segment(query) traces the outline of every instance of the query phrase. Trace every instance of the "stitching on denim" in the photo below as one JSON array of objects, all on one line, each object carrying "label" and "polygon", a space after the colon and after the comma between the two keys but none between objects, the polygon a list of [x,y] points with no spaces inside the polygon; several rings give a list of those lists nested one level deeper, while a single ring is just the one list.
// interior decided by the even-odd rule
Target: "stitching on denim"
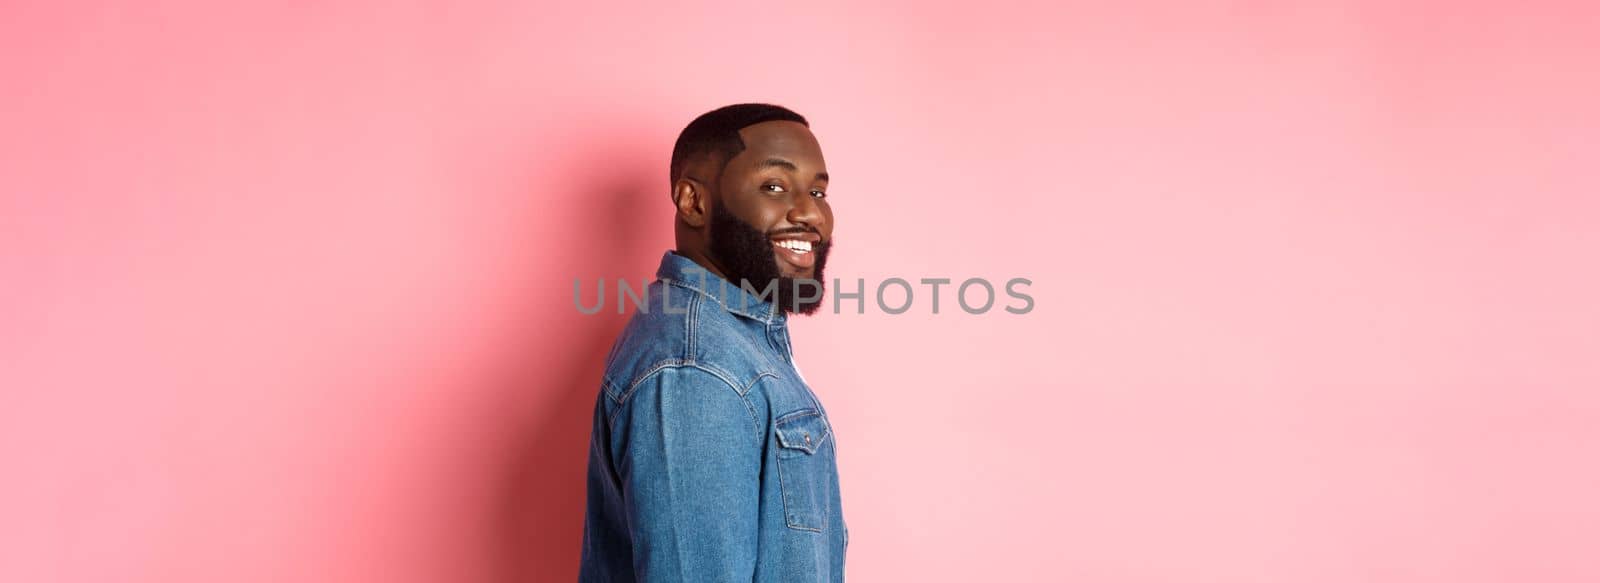
[{"label": "stitching on denim", "polygon": [[[785,413],[774,420],[774,432],[778,424],[812,416],[822,418],[826,434],[805,457],[790,458],[787,464],[784,457],[776,460],[780,484],[780,491],[784,504],[785,526],[791,529],[822,534],[828,526],[828,515],[822,508],[812,508],[811,512],[819,516],[820,526],[800,524],[790,520],[791,510],[799,507],[798,502],[792,501],[794,488],[789,486],[792,476],[787,475],[798,470],[792,467],[796,460],[813,460],[831,434],[831,427],[819,410],[808,408]],[[631,382],[628,389],[618,399],[618,407],[607,415],[607,424],[613,424],[615,416],[638,388],[652,377],[669,368],[688,368],[700,370],[718,379],[735,392],[745,406],[751,421],[756,444],[763,441],[756,413],[745,393],[740,393],[739,385],[731,380],[725,372],[703,363],[686,363],[679,359],[666,359],[655,364]],[[747,385],[746,394],[763,377],[781,378],[769,372],[761,372]],[[603,379],[606,384],[613,386],[610,382]],[[791,466],[787,472],[785,466]]]},{"label": "stitching on denim", "polygon": [[667,277],[662,277],[661,282],[692,291],[697,294],[711,299],[722,307],[725,311],[769,323],[773,320],[772,314],[758,315],[747,308],[735,308],[716,296],[706,291],[684,282]]},{"label": "stitching on denim", "polygon": [[769,377],[779,379],[777,375],[763,371],[758,373],[752,381],[745,387],[744,392],[740,394],[741,398],[745,403],[751,415],[753,426],[753,434],[757,443],[764,443],[765,441],[762,429],[753,406],[751,406],[747,395],[762,378]]},{"label": "stitching on denim", "polygon": [[[817,512],[822,515],[820,527],[813,527],[797,523],[790,518],[798,517],[798,514],[791,514],[791,509],[799,505],[791,502],[789,482],[785,468],[785,459],[780,457],[776,460],[780,482],[780,490],[783,500],[786,527],[797,530],[822,533],[827,524],[827,518],[825,513]],[[809,455],[804,458],[790,458],[793,459],[811,459]]]},{"label": "stitching on denim", "polygon": [[734,379],[732,375],[708,362],[684,362],[684,366],[695,368],[717,377],[730,387],[736,394],[743,398],[743,394],[739,393],[739,385]]},{"label": "stitching on denim", "polygon": [[616,385],[607,378],[602,378],[602,392],[612,401],[620,405],[622,400],[616,395]]},{"label": "stitching on denim", "polygon": [[622,409],[622,405],[625,405],[631,396],[643,382],[663,369],[681,366],[682,362],[678,359],[669,359],[659,362],[630,382],[628,389],[622,394],[618,400],[618,406],[615,410],[608,414],[608,424],[612,422],[616,413]]},{"label": "stitching on denim", "polygon": [[806,408],[792,411],[783,414],[775,419],[775,423],[783,423],[792,419],[808,416],[820,416],[819,410],[814,408]]},{"label": "stitching on denim", "polygon": [[[808,409],[803,409],[785,414],[774,420],[774,430],[779,436],[779,447],[804,451],[809,455],[814,455],[831,438],[832,432],[831,423],[816,410]],[[812,416],[822,419],[823,431],[812,448],[798,447],[792,447],[784,444],[782,437],[781,427],[796,420]]]},{"label": "stitching on denim", "polygon": [[778,471],[780,478],[780,488],[783,498],[785,510],[785,521],[786,527],[797,530],[822,533],[822,527],[811,527],[791,521],[790,509],[792,505],[790,501],[790,489],[786,476],[784,460],[778,459]]},{"label": "stitching on denim", "polygon": [[688,364],[694,364],[696,356],[696,341],[698,325],[698,312],[701,300],[696,296],[690,296],[686,308],[685,333],[686,351],[684,362]]},{"label": "stitching on denim", "polygon": [[760,428],[760,424],[754,408],[745,394],[739,393],[738,385],[732,381],[729,377],[716,370],[709,368],[705,365],[697,364],[690,364],[689,367],[701,370],[718,378],[728,385],[730,389],[734,391],[744,405],[750,417],[752,424],[752,429],[755,439],[754,441],[759,444],[763,442]]},{"label": "stitching on denim", "polygon": [[753,386],[763,378],[768,377],[781,380],[779,376],[774,373],[766,371],[758,371],[757,375],[751,381],[744,389],[740,396],[747,395],[753,388]]},{"label": "stitching on denim", "polygon": [[621,400],[625,402],[631,395],[643,382],[663,369],[677,367],[683,365],[683,360],[674,358],[664,360],[659,362],[630,382],[629,388],[624,393]]},{"label": "stitching on denim", "polygon": [[744,394],[739,393],[739,385],[723,373],[699,364],[685,362],[680,359],[668,359],[659,362],[635,379],[624,393],[618,400],[618,406],[606,416],[608,424],[614,423],[615,414],[619,412],[639,387],[662,370],[673,368],[687,368],[699,370],[708,374],[721,381],[738,396],[751,420],[757,443],[761,443],[760,426],[754,408]]}]

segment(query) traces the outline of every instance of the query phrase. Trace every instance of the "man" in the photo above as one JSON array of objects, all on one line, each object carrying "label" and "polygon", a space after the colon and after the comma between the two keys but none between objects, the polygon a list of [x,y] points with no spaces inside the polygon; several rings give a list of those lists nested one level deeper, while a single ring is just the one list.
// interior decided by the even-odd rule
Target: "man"
[{"label": "man", "polygon": [[832,242],[833,218],[826,192],[828,176],[820,147],[804,118],[782,106],[742,103],[711,111],[690,122],[677,139],[670,166],[677,251],[666,252],[644,301],[611,348],[595,410],[588,473],[588,494],[580,578],[584,581],[842,581],[848,532],[841,513],[832,424],[794,365],[786,314],[811,314],[822,305],[822,271]]}]

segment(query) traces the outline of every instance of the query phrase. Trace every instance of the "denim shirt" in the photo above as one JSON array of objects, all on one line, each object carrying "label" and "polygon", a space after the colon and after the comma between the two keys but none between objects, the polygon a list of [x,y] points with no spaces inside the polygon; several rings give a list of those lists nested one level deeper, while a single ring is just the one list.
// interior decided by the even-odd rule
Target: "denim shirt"
[{"label": "denim shirt", "polygon": [[587,502],[579,580],[601,582],[842,581],[848,533],[841,511],[833,428],[821,404],[794,367],[786,316],[769,303],[697,265],[689,259],[670,251],[664,255],[655,281],[646,287],[643,306],[631,317],[609,354],[594,414],[587,479]]}]

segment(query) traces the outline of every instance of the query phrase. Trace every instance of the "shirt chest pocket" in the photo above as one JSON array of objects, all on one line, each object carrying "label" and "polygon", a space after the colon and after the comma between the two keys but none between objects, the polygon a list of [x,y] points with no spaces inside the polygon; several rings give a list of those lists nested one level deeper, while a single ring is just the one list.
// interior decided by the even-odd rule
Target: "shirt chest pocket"
[{"label": "shirt chest pocket", "polygon": [[825,530],[837,489],[836,469],[833,446],[829,441],[832,435],[826,420],[815,409],[806,409],[784,415],[776,421],[777,463],[781,485],[786,525],[791,528],[821,533]]}]

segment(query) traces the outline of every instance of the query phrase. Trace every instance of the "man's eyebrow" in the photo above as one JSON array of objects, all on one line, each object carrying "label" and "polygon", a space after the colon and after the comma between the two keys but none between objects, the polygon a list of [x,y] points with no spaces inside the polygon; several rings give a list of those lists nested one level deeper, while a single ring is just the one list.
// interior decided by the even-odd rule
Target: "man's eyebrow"
[{"label": "man's eyebrow", "polygon": [[[798,168],[794,163],[788,160],[780,158],[768,158],[757,164],[757,170],[772,167],[779,167],[792,172],[797,172]],[[815,176],[815,180],[825,181],[829,181],[829,174],[826,172],[818,172]]]},{"label": "man's eyebrow", "polygon": [[770,167],[780,167],[792,172],[798,171],[797,166],[790,161],[780,158],[769,158],[764,160],[757,165],[757,169],[762,169]]}]

